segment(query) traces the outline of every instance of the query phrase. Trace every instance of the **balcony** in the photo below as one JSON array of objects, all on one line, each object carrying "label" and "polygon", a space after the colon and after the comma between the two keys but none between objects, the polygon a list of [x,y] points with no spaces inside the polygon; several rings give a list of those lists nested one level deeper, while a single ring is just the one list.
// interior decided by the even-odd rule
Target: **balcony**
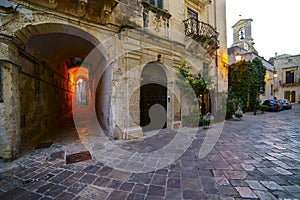
[{"label": "balcony", "polygon": [[219,33],[210,25],[206,23],[200,21],[194,18],[190,18],[188,19],[183,21],[184,23],[185,31],[185,35],[190,37],[192,38],[203,46],[211,55],[219,48],[219,44],[218,37]]},{"label": "balcony", "polygon": [[279,85],[284,88],[293,87],[299,87],[300,85],[300,80],[298,82],[294,82],[290,83],[289,82],[287,83],[288,82],[282,83],[284,82],[279,81]]}]

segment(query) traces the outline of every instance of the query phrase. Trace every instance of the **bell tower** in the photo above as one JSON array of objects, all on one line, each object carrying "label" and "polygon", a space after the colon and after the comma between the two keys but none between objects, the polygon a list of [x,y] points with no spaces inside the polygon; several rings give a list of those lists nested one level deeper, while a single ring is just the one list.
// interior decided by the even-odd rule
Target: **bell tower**
[{"label": "bell tower", "polygon": [[254,20],[250,19],[242,19],[232,26],[233,30],[233,44],[230,46],[238,46],[248,51],[249,52],[253,52],[257,53],[257,52],[253,46],[254,44],[251,31],[251,22]]}]

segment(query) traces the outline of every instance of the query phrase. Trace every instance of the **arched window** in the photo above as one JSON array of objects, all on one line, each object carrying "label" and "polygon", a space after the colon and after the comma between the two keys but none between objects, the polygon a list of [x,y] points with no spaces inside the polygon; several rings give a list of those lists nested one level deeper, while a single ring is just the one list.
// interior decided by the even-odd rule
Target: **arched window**
[{"label": "arched window", "polygon": [[245,30],[242,26],[242,28],[240,28],[238,34],[239,32],[239,38],[240,40],[244,40],[245,38]]}]

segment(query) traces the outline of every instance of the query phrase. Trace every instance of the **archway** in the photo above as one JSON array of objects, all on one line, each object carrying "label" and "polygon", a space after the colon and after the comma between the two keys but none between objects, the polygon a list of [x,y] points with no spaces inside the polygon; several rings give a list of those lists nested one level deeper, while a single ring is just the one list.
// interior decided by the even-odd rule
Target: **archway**
[{"label": "archway", "polygon": [[[167,112],[167,77],[165,72],[163,68],[160,63],[154,62],[146,64],[143,70],[141,76],[142,82],[141,80],[140,97],[140,124],[142,127],[143,131],[147,131],[159,129],[166,128],[167,124],[167,118],[166,114]],[[164,121],[166,123],[160,123]]]},{"label": "archway", "polygon": [[90,95],[89,76],[89,71],[87,67],[83,66],[76,66],[74,67],[73,67],[68,70],[69,76],[70,79],[73,84],[73,88],[72,90],[74,94],[73,95],[73,101],[75,104],[75,106],[85,106],[89,105],[90,99]]},{"label": "archway", "polygon": [[[104,57],[99,51],[93,60],[93,64],[86,66],[82,62],[89,55],[91,51],[95,51],[96,47],[99,42],[90,34],[78,28],[66,25],[58,24],[42,24],[35,27],[31,25],[19,31],[16,35],[18,36],[29,30],[36,30],[26,39],[22,38],[26,49],[20,55],[20,64],[22,68],[19,75],[20,81],[20,93],[21,125],[20,129],[21,139],[21,145],[24,146],[38,144],[44,136],[48,134],[49,128],[62,119],[65,119],[67,115],[72,119],[72,100],[73,96],[78,97],[77,94],[81,92],[80,98],[78,98],[78,105],[89,105],[91,99],[93,79],[90,75],[96,67],[99,67],[99,63]],[[55,138],[54,133],[46,137]],[[81,74],[77,74],[79,70]],[[71,124],[74,121],[70,120]]]},{"label": "archway", "polygon": [[88,81],[84,79],[80,78],[78,78],[75,83],[75,88],[76,88],[74,92],[75,92],[75,95],[74,95],[76,99],[76,105],[80,106],[87,105],[88,103]]}]

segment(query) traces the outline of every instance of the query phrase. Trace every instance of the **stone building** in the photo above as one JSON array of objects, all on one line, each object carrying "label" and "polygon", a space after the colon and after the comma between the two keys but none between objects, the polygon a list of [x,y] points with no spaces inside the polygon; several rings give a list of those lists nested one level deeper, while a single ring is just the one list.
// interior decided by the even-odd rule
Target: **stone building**
[{"label": "stone building", "polygon": [[277,75],[274,82],[274,96],[275,96],[279,99],[284,98],[289,100],[290,102],[295,103],[300,103],[300,55],[289,55],[286,54],[282,55],[277,55],[269,60],[274,63],[274,65]]},{"label": "stone building", "polygon": [[143,133],[143,128],[149,122],[148,113],[151,106],[158,104],[164,108],[166,121],[163,126],[167,128],[174,129],[181,125],[182,113],[182,103],[176,93],[176,70],[183,60],[187,60],[197,72],[209,67],[209,76],[214,77],[214,83],[211,87],[211,95],[216,98],[207,97],[212,113],[222,107],[219,95],[227,90],[227,64],[225,0],[179,0],[175,2],[171,0],[34,0],[27,1],[18,0],[5,0],[0,2],[0,73],[1,79],[0,98],[0,157],[11,160],[19,155],[21,146],[38,137],[64,114],[85,107],[94,111],[103,130],[108,136],[126,139],[140,137]]},{"label": "stone building", "polygon": [[266,74],[265,79],[266,85],[261,88],[261,93],[259,97],[260,100],[263,101],[267,99],[273,99],[274,87],[273,88],[274,82],[274,68],[273,64],[262,57],[258,53],[254,47],[254,40],[252,37],[252,32],[251,25],[252,19],[240,19],[236,24],[232,26],[233,30],[233,43],[229,49],[228,47],[228,63],[229,65],[239,61],[235,59],[238,54],[241,60],[250,61],[257,57],[261,59],[263,64],[266,69]]}]

